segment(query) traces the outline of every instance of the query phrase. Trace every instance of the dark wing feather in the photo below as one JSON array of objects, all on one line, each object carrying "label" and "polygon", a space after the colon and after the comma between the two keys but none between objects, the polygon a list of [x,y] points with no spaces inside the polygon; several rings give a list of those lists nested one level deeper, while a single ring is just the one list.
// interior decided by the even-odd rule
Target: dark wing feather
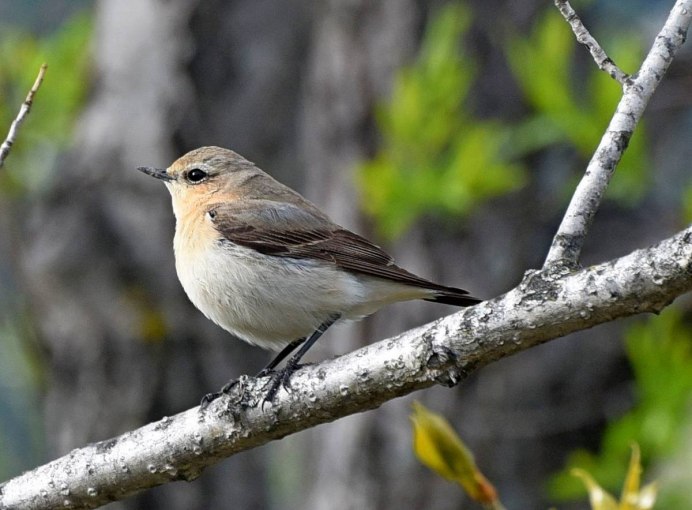
[{"label": "dark wing feather", "polygon": [[379,247],[362,237],[331,222],[325,217],[291,204],[262,200],[254,200],[249,204],[221,204],[212,207],[210,211],[215,226],[225,241],[250,248],[267,255],[303,259],[316,259],[331,263],[348,271],[385,279],[418,287],[439,291],[440,295],[432,300],[467,306],[479,302],[464,290],[439,285],[419,277],[395,265],[392,258]]}]

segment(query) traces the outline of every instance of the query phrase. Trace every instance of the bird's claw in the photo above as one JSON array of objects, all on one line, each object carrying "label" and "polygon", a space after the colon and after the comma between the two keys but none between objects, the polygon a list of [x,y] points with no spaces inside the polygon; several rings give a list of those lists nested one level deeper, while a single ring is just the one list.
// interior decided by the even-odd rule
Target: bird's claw
[{"label": "bird's claw", "polygon": [[233,388],[240,382],[236,379],[228,382],[217,392],[208,393],[202,397],[200,404],[200,410],[204,411],[209,405],[212,402],[223,395],[227,395],[230,391]]},{"label": "bird's claw", "polygon": [[289,364],[282,369],[274,371],[270,371],[264,375],[270,375],[270,386],[263,400],[263,404],[268,402],[272,403],[280,387],[282,387],[287,390],[291,390],[290,378],[294,372],[298,370],[302,365],[291,365]]}]

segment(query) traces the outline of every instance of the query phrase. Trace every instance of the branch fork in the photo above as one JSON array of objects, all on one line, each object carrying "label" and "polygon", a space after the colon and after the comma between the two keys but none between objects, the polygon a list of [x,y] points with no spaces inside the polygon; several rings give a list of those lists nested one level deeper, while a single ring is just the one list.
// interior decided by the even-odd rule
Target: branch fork
[{"label": "branch fork", "polygon": [[594,60],[599,68],[608,74],[619,83],[624,86],[629,80],[629,75],[622,71],[610,57],[586,28],[578,15],[567,0],[554,0],[554,3],[560,12],[571,27],[578,42],[586,46],[589,50]]},{"label": "branch fork", "polygon": [[[546,257],[544,267],[560,264],[570,267],[578,267],[580,255],[586,236],[604,195],[611,178],[648,103],[675,55],[684,42],[692,17],[692,0],[677,0],[658,36],[637,73],[631,77],[623,78],[623,94],[609,125],[586,169],[585,174],[576,189]],[[607,72],[625,76],[617,67],[607,66],[606,61],[612,62],[583,25],[567,0],[555,0],[555,4],[571,26],[578,40],[585,41],[600,68]]]}]

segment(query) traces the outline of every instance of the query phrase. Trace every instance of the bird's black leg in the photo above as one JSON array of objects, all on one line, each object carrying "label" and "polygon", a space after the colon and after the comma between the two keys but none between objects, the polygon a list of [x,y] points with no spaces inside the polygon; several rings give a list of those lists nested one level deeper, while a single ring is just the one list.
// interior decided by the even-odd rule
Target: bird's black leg
[{"label": "bird's black leg", "polygon": [[[340,314],[334,314],[317,328],[304,342],[300,349],[290,358],[283,369],[273,373],[272,379],[272,383],[264,399],[264,402],[271,402],[276,394],[280,386],[289,387],[289,381],[290,377],[299,367],[299,363],[301,359],[305,354],[324,333],[324,332],[340,318]],[[283,354],[283,350],[279,355]]]},{"label": "bird's black leg", "polygon": [[301,344],[306,341],[306,338],[301,338],[291,342],[274,357],[255,377],[259,378],[267,375],[272,372],[277,365],[284,359],[297,347]]}]

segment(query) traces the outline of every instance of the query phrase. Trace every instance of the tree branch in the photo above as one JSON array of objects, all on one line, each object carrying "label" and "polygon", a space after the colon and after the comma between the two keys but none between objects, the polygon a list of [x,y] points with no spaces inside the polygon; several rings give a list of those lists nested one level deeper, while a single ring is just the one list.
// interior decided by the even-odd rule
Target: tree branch
[{"label": "tree branch", "polygon": [[642,115],[648,102],[666,71],[675,54],[684,42],[692,17],[692,0],[677,0],[666,22],[636,75],[625,82],[623,95],[617,107],[616,111],[573,196],[546,258],[544,266],[562,264],[573,267],[577,265],[585,238],[616,166],[628,144],[632,134]]},{"label": "tree branch", "polygon": [[[207,467],[226,457],[313,426],[377,407],[388,400],[437,384],[453,386],[475,370],[491,362],[561,336],[619,318],[645,312],[658,312],[680,295],[692,289],[692,226],[654,247],[572,273],[569,268],[576,266],[584,239],[611,176],[648,101],[684,38],[692,16],[692,0],[678,0],[637,75],[625,81],[623,98],[571,202],[541,271],[530,271],[516,288],[500,297],[330,361],[304,368],[294,374],[291,392],[280,391],[271,407],[261,407],[266,380],[242,377],[229,394],[213,402],[205,412],[195,408],[112,439],[84,447],[0,485],[0,510],[11,509],[93,508],[147,488],[176,480],[193,480]],[[13,126],[14,132],[31,105],[29,96]]]},{"label": "tree branch", "polygon": [[18,115],[12,123],[6,138],[0,147],[0,169],[3,165],[5,160],[8,155],[13,144],[15,143],[19,128],[30,111],[34,97],[42,83],[47,69],[47,64],[43,63],[40,68],[36,79],[20,109]]},{"label": "tree branch", "polygon": [[630,76],[624,73],[606,53],[594,37],[590,33],[583,24],[578,15],[567,0],[553,0],[556,6],[565,19],[570,25],[578,42],[586,46],[589,50],[599,68],[607,73],[622,85],[624,85]]},{"label": "tree branch", "polygon": [[658,312],[680,295],[692,289],[692,226],[653,247],[636,251],[619,259],[574,272],[529,271],[519,285],[505,295],[332,360],[304,368],[294,374],[291,392],[279,391],[272,406],[261,407],[266,379],[241,378],[230,394],[213,402],[203,414],[197,407],[106,441],[89,445],[0,485],[0,509],[65,509],[92,508],[169,481],[197,479],[203,469],[230,455],[341,417],[374,408],[391,399],[437,384],[453,386],[473,371],[493,361],[561,336],[619,318],[645,312]]}]

